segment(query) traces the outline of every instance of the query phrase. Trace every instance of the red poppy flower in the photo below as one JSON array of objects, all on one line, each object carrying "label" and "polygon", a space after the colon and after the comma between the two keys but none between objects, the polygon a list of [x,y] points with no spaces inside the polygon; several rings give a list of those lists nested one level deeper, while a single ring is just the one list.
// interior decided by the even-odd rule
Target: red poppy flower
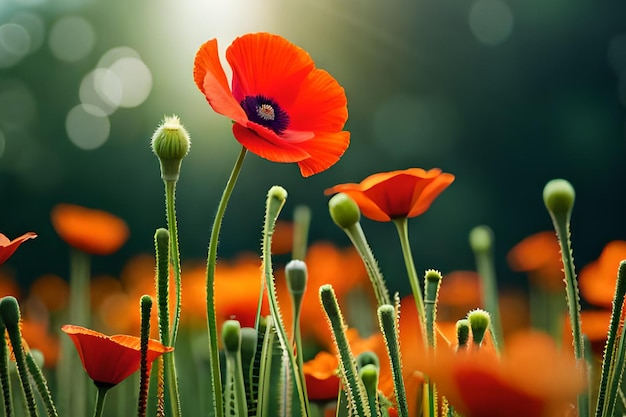
[{"label": "red poppy flower", "polygon": [[28,232],[13,240],[9,240],[5,235],[0,233],[0,266],[7,261],[21,244],[26,240],[36,238],[38,235],[32,232]]},{"label": "red poppy flower", "polygon": [[507,340],[506,350],[499,359],[493,351],[484,349],[463,351],[456,353],[449,349],[438,349],[433,357],[427,358],[423,356],[415,359],[422,364],[417,367],[430,377],[435,383],[439,392],[446,397],[455,410],[467,417],[495,417],[499,416],[524,417],[542,417],[565,416],[578,394],[582,392],[585,386],[584,366],[577,364],[571,354],[560,351],[548,335],[536,332],[522,332]]},{"label": "red poppy flower", "polygon": [[411,168],[409,169],[373,174],[358,184],[352,183],[340,184],[325,190],[325,194],[345,193],[356,202],[364,216],[372,220],[384,222],[399,218],[409,218],[423,214],[430,206],[436,197],[455,180],[454,174],[442,173],[440,169],[435,168],[427,171],[420,168]]},{"label": "red poppy flower", "polygon": [[[85,369],[91,379],[97,383],[116,385],[139,369],[140,365],[140,338],[124,335],[107,336],[101,333],[83,327],[72,325],[63,325],[62,330],[69,335],[75,345]],[[149,365],[161,355],[174,350],[153,339],[149,340],[147,360]]]},{"label": "red poppy flower", "polygon": [[90,254],[101,255],[108,255],[118,250],[127,240],[129,233],[128,227],[124,221],[118,217],[105,211],[92,209],[72,204],[59,204],[52,209],[51,217],[53,226],[60,237],[71,246]]},{"label": "red poppy flower", "polygon": [[198,51],[194,63],[194,81],[216,112],[233,119],[233,135],[243,146],[256,155],[274,162],[297,163],[303,176],[307,177],[325,170],[337,162],[349,145],[350,133],[342,130],[347,119],[347,100],[343,88],[325,71],[317,68],[308,53],[279,36],[267,33],[254,33],[237,38],[226,50],[226,57],[232,69],[232,91],[229,87],[226,75],[219,59],[217,42],[215,38],[203,44]]}]

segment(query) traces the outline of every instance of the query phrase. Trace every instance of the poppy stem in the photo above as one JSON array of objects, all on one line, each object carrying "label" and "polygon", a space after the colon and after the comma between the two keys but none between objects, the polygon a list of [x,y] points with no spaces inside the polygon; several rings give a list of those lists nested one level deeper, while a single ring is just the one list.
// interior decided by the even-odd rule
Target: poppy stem
[{"label": "poppy stem", "polygon": [[[160,228],[155,232],[155,245],[157,268],[157,278],[158,318],[161,343],[167,346],[173,346],[173,341],[170,337],[169,326],[169,321],[170,317],[169,312],[169,256],[171,235],[166,229]],[[172,352],[167,354],[163,357],[164,367],[164,378],[169,393],[171,410],[174,416],[181,416],[181,407],[175,363],[175,354]]]},{"label": "poppy stem", "polygon": [[[6,339],[4,336],[0,338],[0,385],[2,388],[3,403],[6,417],[13,417],[14,415],[13,405],[11,391],[11,387],[9,373],[9,351]],[[5,335],[6,333],[6,327],[1,316],[0,317],[0,334]]]},{"label": "poppy stem", "polygon": [[[581,325],[579,292],[577,283],[570,238],[570,224],[571,214],[575,198],[575,192],[573,187],[568,181],[561,179],[556,179],[548,182],[543,191],[543,199],[550,215],[559,241],[565,277],[566,295],[573,338],[574,356],[580,362],[579,366],[587,368],[584,350],[584,343]],[[589,402],[589,388],[584,392],[578,395],[578,417],[586,417],[590,415]]]},{"label": "poppy stem", "polygon": [[615,407],[619,397],[619,391],[622,377],[624,358],[624,331],[620,332],[621,322],[624,306],[624,300],[626,296],[626,261],[621,261],[618,270],[615,294],[613,301],[612,312],[602,366],[601,376],[595,413],[595,417],[610,416],[614,414]]},{"label": "poppy stem", "polygon": [[16,299],[11,296],[5,296],[0,301],[0,313],[2,320],[5,324],[12,348],[18,372],[19,380],[22,386],[22,391],[27,407],[29,416],[33,417],[37,417],[37,409],[31,385],[23,342],[19,323],[21,319],[19,305]]},{"label": "poppy stem", "polygon": [[146,417],[149,390],[150,368],[148,364],[148,350],[150,330],[150,316],[153,302],[151,297],[147,295],[142,296],[140,301],[141,323],[141,332],[140,337],[141,341],[140,350],[140,381],[138,401],[138,417]]},{"label": "poppy stem", "polygon": [[169,235],[169,243],[170,251],[169,256],[174,272],[176,295],[176,302],[174,319],[171,330],[170,346],[174,346],[176,341],[180,317],[182,288],[181,281],[180,254],[179,249],[175,201],[176,180],[164,180],[166,191],[166,202],[167,220]]},{"label": "poppy stem", "polygon": [[206,277],[207,309],[207,313],[209,344],[210,353],[209,356],[209,363],[211,370],[211,376],[210,380],[211,384],[213,415],[219,417],[223,417],[222,394],[222,389],[219,358],[217,328],[215,305],[215,296],[214,292],[215,270],[217,259],[217,249],[222,221],[224,216],[227,205],[240,173],[247,150],[244,146],[242,148],[229,177],[218,206],[211,232],[208,250]]},{"label": "poppy stem", "polygon": [[404,217],[393,219],[393,222],[396,226],[401,246],[407,272],[417,310],[419,319],[420,329],[425,346],[428,346],[428,340],[425,327],[425,311],[424,302],[418,275],[415,267],[408,234],[408,218]]},{"label": "poppy stem", "polygon": [[[70,255],[70,278],[69,322],[75,325],[91,326],[90,303],[90,295],[89,290],[91,270],[91,259],[89,254],[80,250],[72,248]],[[72,389],[68,391],[69,415],[85,416],[87,412],[87,376],[84,372],[79,358],[69,353],[73,348],[71,343],[68,339],[62,346],[62,358],[59,383],[64,387],[68,381],[72,381]]]},{"label": "poppy stem", "polygon": [[309,207],[302,205],[300,205],[295,208],[293,216],[294,218],[294,229],[293,240],[292,259],[300,260],[304,260],[306,256],[308,236],[311,217],[311,211]]},{"label": "poppy stem", "polygon": [[322,306],[328,319],[340,360],[340,377],[345,388],[341,390],[346,393],[348,399],[347,403],[350,408],[352,413],[348,415],[367,416],[372,416],[377,410],[370,410],[365,388],[362,382],[358,376],[358,372],[356,368],[356,361],[352,353],[345,331],[347,327],[340,309],[334,290],[330,284],[324,284],[319,289],[319,295]]},{"label": "poppy stem", "polygon": [[[309,403],[305,388],[305,384],[303,374],[299,368],[294,353],[293,344],[289,341],[283,320],[279,309],[274,278],[272,270],[271,247],[271,240],[274,230],[276,221],[286,200],[287,194],[286,190],[279,186],[273,186],[268,192],[266,204],[266,209],[262,248],[263,250],[263,269],[265,277],[271,315],[276,326],[277,336],[284,354],[285,354],[290,368],[287,372],[291,372],[300,404],[302,416],[310,416]],[[287,398],[286,403],[292,400]]]},{"label": "poppy stem", "polygon": [[101,417],[103,413],[105,400],[106,400],[106,396],[109,390],[113,386],[109,385],[96,384],[97,390],[96,405],[95,405],[93,417]]},{"label": "poppy stem", "polygon": [[482,283],[482,297],[485,310],[490,314],[490,325],[489,329],[492,334],[494,346],[498,353],[503,349],[503,332],[501,323],[498,293],[493,253],[493,241],[494,243],[493,231],[487,226],[477,226],[471,230],[469,238],[470,244],[475,256],[476,267]]},{"label": "poppy stem", "polygon": [[398,313],[399,301],[396,299],[396,306],[390,305],[379,306],[377,311],[379,323],[385,342],[391,365],[395,393],[397,405],[397,409],[399,417],[409,417],[406,391],[402,375],[402,368],[398,325]]}]

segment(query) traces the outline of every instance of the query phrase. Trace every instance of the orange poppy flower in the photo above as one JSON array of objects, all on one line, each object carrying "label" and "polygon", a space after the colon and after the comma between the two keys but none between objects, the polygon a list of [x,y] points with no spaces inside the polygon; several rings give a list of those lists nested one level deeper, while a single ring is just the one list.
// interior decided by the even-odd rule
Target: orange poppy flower
[{"label": "orange poppy flower", "polygon": [[30,295],[35,297],[44,304],[48,311],[55,312],[61,311],[65,309],[69,301],[70,288],[66,280],[57,275],[49,273],[51,274],[45,274],[36,279],[30,287]]},{"label": "orange poppy flower", "polygon": [[499,359],[493,351],[484,349],[460,351],[456,353],[448,349],[438,349],[430,359],[416,358],[421,362],[420,369],[434,381],[439,392],[446,397],[455,410],[466,417],[496,417],[505,415],[511,417],[548,417],[565,416],[578,395],[585,387],[584,366],[576,363],[572,355],[558,350],[553,341],[548,335],[537,332],[522,332],[508,339],[506,345],[507,349]]},{"label": "orange poppy flower", "polygon": [[38,236],[33,232],[28,232],[13,240],[9,240],[5,235],[0,233],[0,265],[4,264],[12,255],[21,244],[26,240],[35,238]]},{"label": "orange poppy flower", "polygon": [[560,248],[555,231],[543,231],[527,237],[514,246],[507,255],[507,260],[512,270],[520,272],[527,272],[532,282],[542,288],[551,292],[564,291],[564,279]]},{"label": "orange poppy flower", "polygon": [[383,222],[390,221],[397,218],[409,218],[423,214],[430,206],[436,197],[454,181],[454,175],[447,173],[442,173],[440,169],[436,168],[426,171],[420,168],[412,168],[408,169],[374,174],[366,178],[358,184],[354,183],[340,184],[325,190],[326,195],[337,193],[345,193],[356,202],[364,216],[372,220]]},{"label": "orange poppy flower", "polygon": [[213,39],[203,44],[198,51],[194,63],[194,81],[215,111],[234,120],[233,134],[242,145],[254,154],[274,162],[297,163],[303,176],[307,177],[325,170],[337,162],[349,145],[350,133],[342,130],[348,117],[346,96],[343,88],[325,71],[317,68],[308,53],[279,36],[267,33],[255,33],[239,37],[226,49],[226,58],[232,69],[232,91],[229,87],[227,78],[218,55],[217,39]]},{"label": "orange poppy flower", "polygon": [[614,298],[616,285],[618,268],[621,261],[626,259],[626,241],[615,240],[610,242],[605,246],[597,260],[587,265],[580,271],[579,278],[579,285],[581,293],[588,302],[592,304],[610,309]]},{"label": "orange poppy flower", "polygon": [[[83,327],[71,325],[64,325],[62,329],[72,340],[79,354],[82,363],[90,378],[97,384],[116,385],[139,369],[140,365],[140,338],[124,335],[107,336],[101,333]],[[147,360],[148,366],[162,354],[172,351],[173,347],[168,347],[155,340],[149,340]]]},{"label": "orange poppy flower", "polygon": [[310,400],[317,401],[332,400],[337,398],[339,392],[340,380],[337,374],[339,363],[336,355],[325,351],[320,351],[314,358],[304,363],[302,368],[305,378],[308,396]]},{"label": "orange poppy flower", "polygon": [[99,255],[107,255],[115,252],[124,244],[128,237],[129,233],[128,227],[124,221],[118,217],[104,211],[86,208],[81,206],[70,204],[59,204],[52,209],[51,217],[53,226],[60,237],[71,246],[90,254]]}]

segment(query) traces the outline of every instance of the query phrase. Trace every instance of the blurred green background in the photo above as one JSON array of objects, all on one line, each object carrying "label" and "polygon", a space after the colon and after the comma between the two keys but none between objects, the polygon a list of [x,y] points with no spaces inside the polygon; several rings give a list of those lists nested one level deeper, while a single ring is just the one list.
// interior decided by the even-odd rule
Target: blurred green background
[{"label": "blurred green background", "polygon": [[[503,285],[519,283],[504,261],[507,250],[526,236],[552,227],[541,196],[544,183],[557,176],[570,180],[578,191],[573,220],[573,245],[578,268],[595,259],[609,239],[626,239],[625,205],[626,1],[519,0],[416,0],[412,1],[332,0],[251,1],[247,0],[0,0],[0,231],[11,239],[32,230],[40,237],[26,243],[6,265],[24,285],[46,272],[68,275],[68,249],[51,228],[49,212],[56,203],[67,202],[110,211],[129,222],[132,237],[117,255],[93,259],[93,272],[116,274],[132,255],[152,251],[154,230],[165,223],[163,191],[158,162],[149,149],[149,138],[164,115],[178,114],[192,136],[191,154],[185,159],[177,194],[182,259],[204,258],[215,208],[240,147],[230,132],[230,121],[214,113],[192,81],[192,62],[199,45],[216,36],[222,53],[237,35],[263,30],[280,34],[308,51],[320,67],[327,70],[346,88],[350,114],[346,129],[352,132],[352,144],[340,162],[327,171],[304,180],[294,164],[274,164],[249,154],[225,218],[219,254],[228,258],[243,250],[259,251],[265,194],[274,183],[284,186],[290,194],[282,218],[289,219],[296,204],[306,204],[313,210],[311,240],[329,240],[346,247],[349,239],[330,221],[323,189],[338,183],[357,182],[375,172],[416,167],[439,167],[457,178],[426,213],[408,223],[418,271],[434,267],[444,272],[475,267],[467,236],[475,225],[487,224],[495,231],[498,274]],[[392,289],[409,290],[394,226],[363,220],[363,226]]]}]

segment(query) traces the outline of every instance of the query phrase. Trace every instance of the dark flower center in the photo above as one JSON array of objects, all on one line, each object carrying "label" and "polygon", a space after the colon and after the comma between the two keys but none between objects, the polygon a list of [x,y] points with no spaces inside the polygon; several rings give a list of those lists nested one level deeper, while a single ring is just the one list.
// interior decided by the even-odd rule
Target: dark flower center
[{"label": "dark flower center", "polygon": [[272,130],[279,135],[283,133],[287,128],[289,124],[289,116],[276,102],[269,98],[262,95],[255,96],[246,96],[240,103],[250,121],[257,123]]}]

